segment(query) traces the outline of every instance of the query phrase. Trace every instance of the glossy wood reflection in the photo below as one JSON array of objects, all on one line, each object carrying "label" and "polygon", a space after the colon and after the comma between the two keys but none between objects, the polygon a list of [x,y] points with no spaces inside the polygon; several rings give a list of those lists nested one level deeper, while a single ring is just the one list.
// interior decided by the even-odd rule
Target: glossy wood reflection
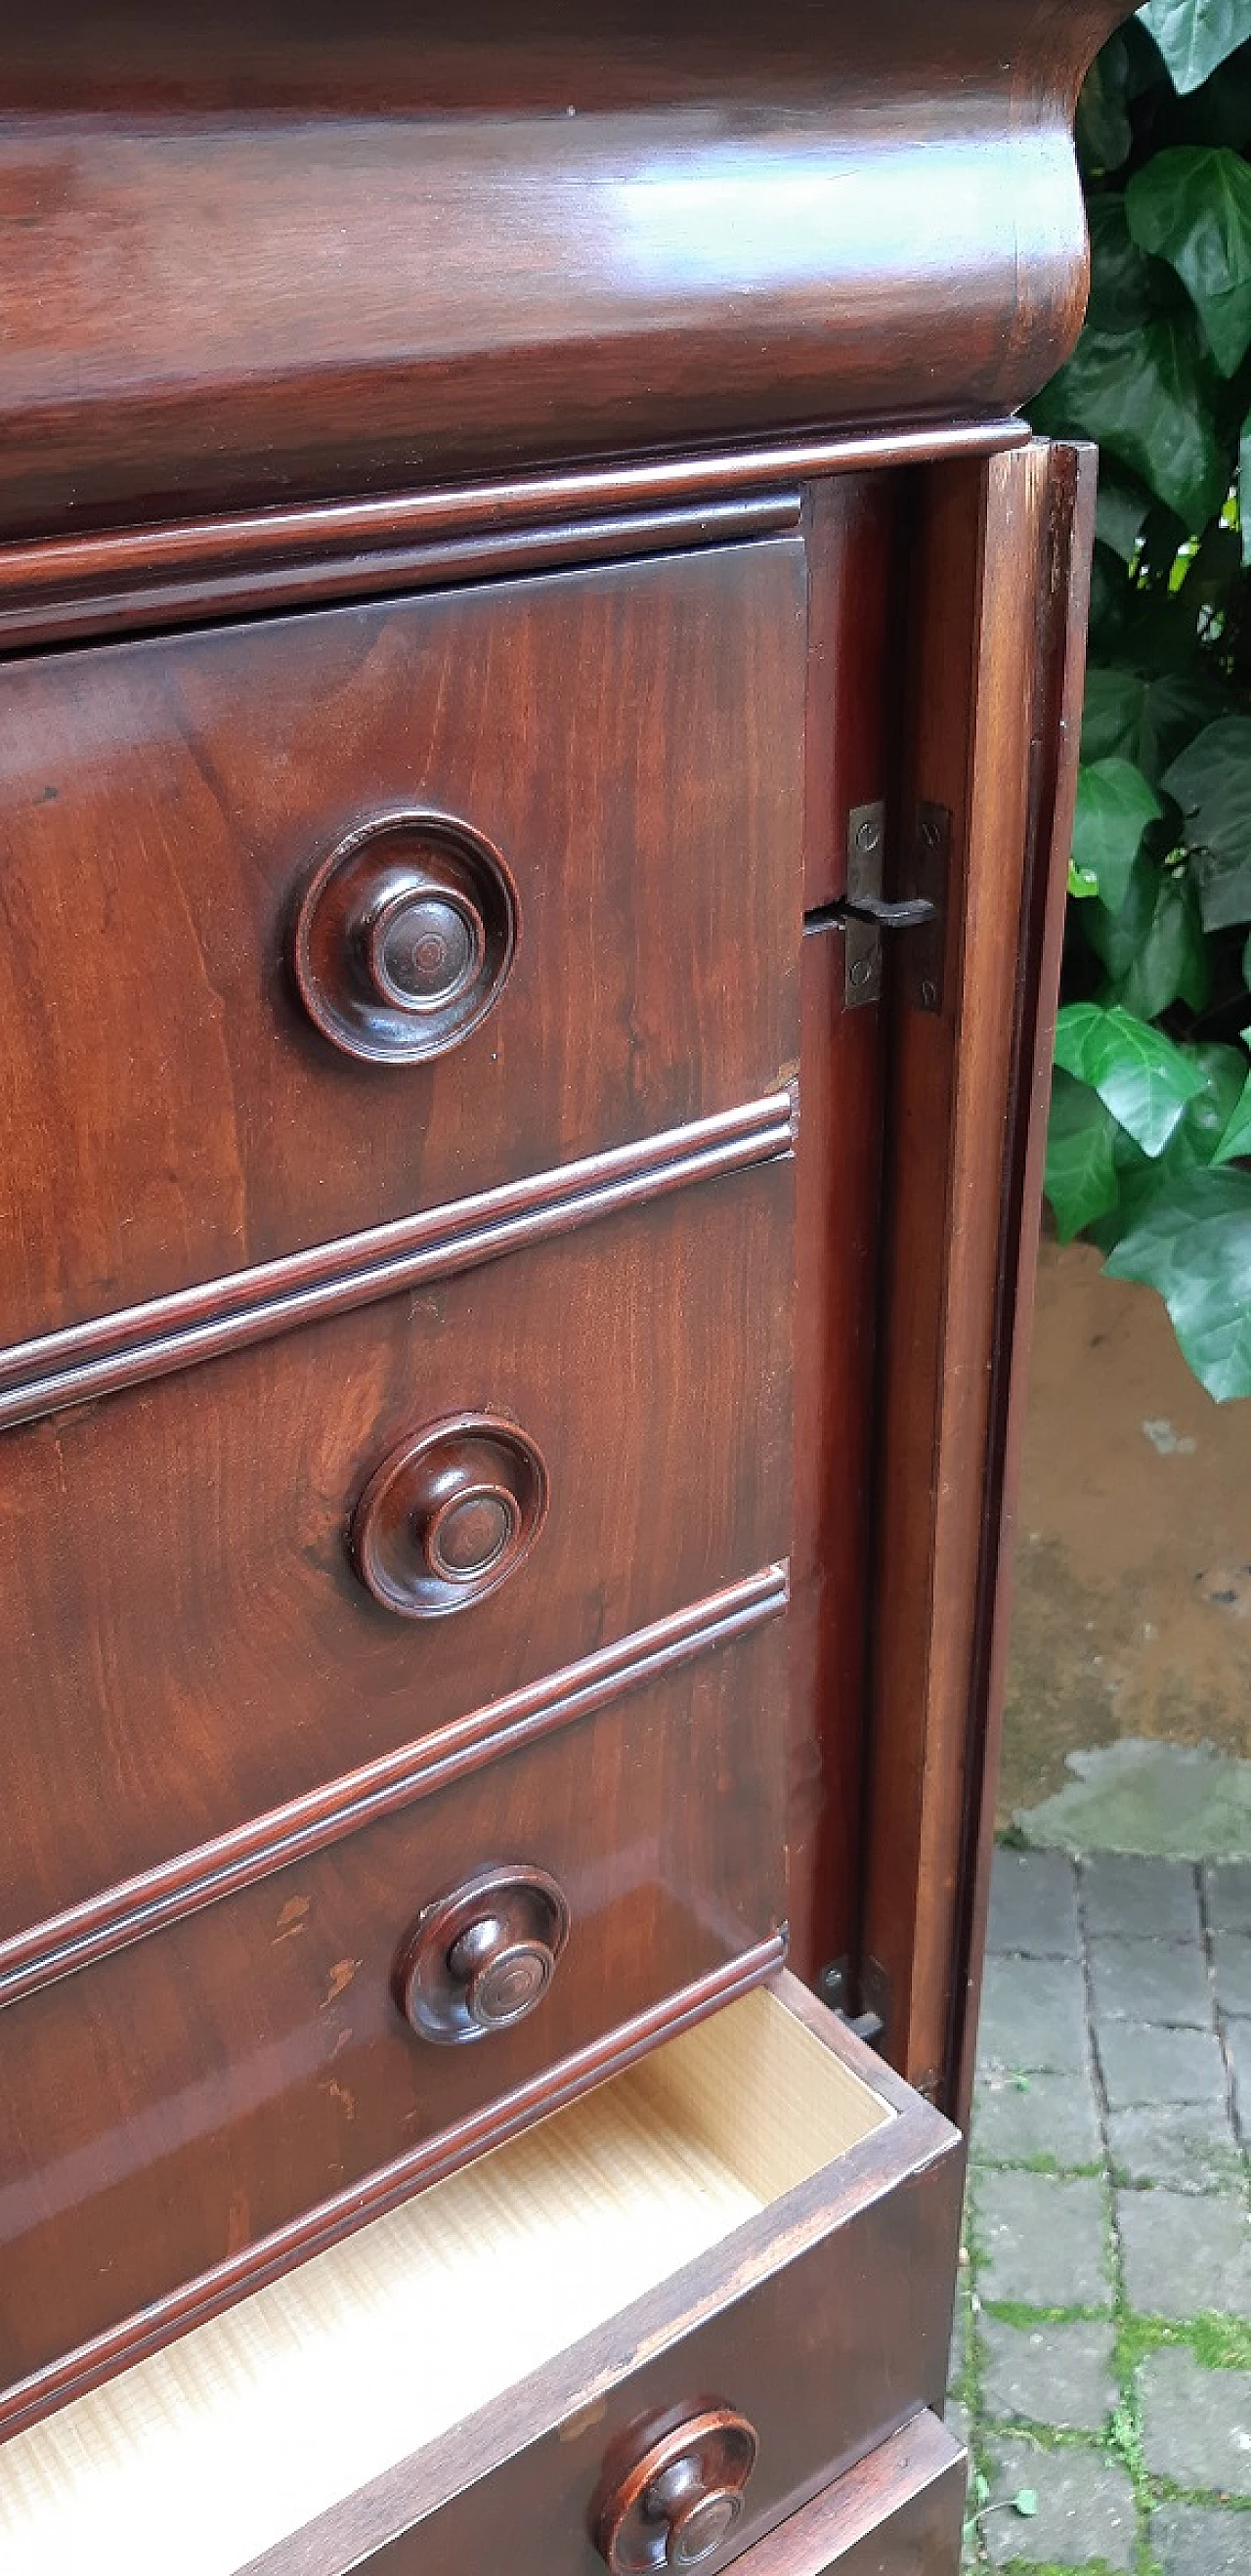
[{"label": "glossy wood reflection", "polygon": [[[453,1198],[774,1091],[794,1061],[801,793],[793,751],[802,727],[805,599],[802,545],[784,538],[761,545],[11,664],[0,670],[0,783],[8,938],[0,955],[0,1058],[7,1079],[6,1188],[14,1216],[0,1264],[4,1335],[12,1340]],[[516,889],[518,951],[505,987],[480,1027],[428,1064],[357,1063],[309,1022],[287,964],[292,911],[314,868],[364,824],[418,809],[458,818],[496,847]]]},{"label": "glossy wood reflection", "polygon": [[[8,1435],[3,1445],[5,1589],[14,1602],[0,1762],[7,1853],[0,1927],[10,1933],[404,1744],[785,1554],[790,1453],[789,1308],[791,1165],[784,1160],[671,1197],[554,1245],[63,1418]],[[380,1462],[430,1423],[469,1409],[506,1416],[545,1457],[551,1492],[544,1526],[506,1582],[447,1618],[409,1619],[373,1599],[351,1564],[347,1538],[354,1505]]]},{"label": "glossy wood reflection", "polygon": [[[369,2176],[405,2158],[410,2189],[432,2168],[422,2146],[466,2123],[462,2154],[489,2142],[492,2110],[591,2043],[721,1968],[774,1932],[782,1915],[780,1787],[771,1748],[784,1685],[784,1631],[777,1621],[756,1637],[717,1652],[354,1837],[22,2002],[0,2017],[6,2080],[0,2123],[0,2266],[6,2286],[5,2381],[16,2381],[340,2194],[365,2215]],[[393,1994],[397,1954],[417,1912],[479,1864],[511,1854],[557,1881],[571,1921],[561,1964],[536,2012],[471,2047],[433,2047],[410,2028]]]},{"label": "glossy wood reflection", "polygon": [[[1026,0],[881,0],[872,12],[783,1],[768,14],[695,0],[621,9],[566,0],[472,0],[452,25],[427,1],[364,0],[347,43],[333,15],[274,0],[156,27],[133,0],[91,10],[77,0],[6,47],[5,105],[22,110],[0,144],[0,183],[12,212],[0,321],[9,358],[0,493],[8,524],[47,528],[76,519],[439,480],[495,464],[749,435],[760,428],[1010,409],[1049,377],[1079,326],[1086,270],[1082,209],[1068,128],[1079,78],[1124,0],[1075,0],[1061,11]],[[79,257],[79,209],[88,204],[113,293]],[[59,353],[79,358],[71,390]]]}]

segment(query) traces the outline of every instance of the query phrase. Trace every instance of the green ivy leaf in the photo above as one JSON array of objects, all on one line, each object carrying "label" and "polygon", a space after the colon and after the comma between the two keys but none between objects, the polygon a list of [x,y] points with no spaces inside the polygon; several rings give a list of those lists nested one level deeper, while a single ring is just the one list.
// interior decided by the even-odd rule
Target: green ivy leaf
[{"label": "green ivy leaf", "polygon": [[1091,666],[1087,669],[1081,728],[1081,759],[1086,765],[1112,758],[1136,761],[1140,736],[1146,683],[1140,674],[1123,669]]},{"label": "green ivy leaf", "polygon": [[1163,1179],[1129,1232],[1124,1234],[1105,1265],[1110,1276],[1146,1282],[1163,1297],[1181,1348],[1190,1368],[1218,1403],[1251,1394],[1251,1174],[1226,1168],[1195,1171]]},{"label": "green ivy leaf", "polygon": [[1100,476],[1096,502],[1096,538],[1111,549],[1128,567],[1134,560],[1150,503],[1148,497],[1104,474]]},{"label": "green ivy leaf", "polygon": [[1087,74],[1080,93],[1076,116],[1076,138],[1082,167],[1095,173],[1117,169],[1128,155],[1132,138],[1127,105],[1127,56],[1123,39],[1117,34],[1104,45]]},{"label": "green ivy leaf", "polygon": [[1163,809],[1148,781],[1130,760],[1112,755],[1079,768],[1072,848],[1073,863],[1080,875],[1094,877],[1101,900],[1112,913],[1118,910],[1128,891],[1130,873],[1147,823],[1159,817]]},{"label": "green ivy leaf", "polygon": [[1107,1250],[1135,1224],[1164,1179],[1209,1166],[1240,1095],[1246,1073],[1246,1060],[1239,1047],[1210,1042],[1188,1047],[1186,1053],[1200,1077],[1201,1087],[1187,1105],[1162,1154],[1153,1161],[1122,1131],[1118,1131],[1114,1149],[1119,1181],[1119,1204],[1115,1226],[1099,1227]]},{"label": "green ivy leaf", "polygon": [[1155,786],[1162,786],[1167,770],[1189,740],[1227,711],[1230,699],[1222,684],[1204,673],[1165,672],[1150,682],[1144,696],[1142,727],[1134,758]]},{"label": "green ivy leaf", "polygon": [[[1251,1156],[1251,1070],[1248,1070],[1241,1092],[1211,1159],[1214,1165],[1226,1164],[1236,1159]],[[1251,1044],[1251,1029],[1241,1031],[1244,1043]]]},{"label": "green ivy leaf", "polygon": [[1062,1009],[1057,1016],[1055,1053],[1057,1065],[1096,1091],[1116,1121],[1152,1160],[1160,1155],[1181,1118],[1187,1102],[1202,1088],[1202,1075],[1184,1052],[1161,1032],[1119,1007],[1077,1002]]},{"label": "green ivy leaf", "polygon": [[1138,329],[1163,309],[1182,309],[1182,300],[1169,264],[1160,264],[1131,234],[1125,195],[1111,192],[1091,196],[1086,208],[1091,250],[1091,284],[1085,319],[1088,327],[1101,332],[1124,333]]},{"label": "green ivy leaf", "polygon": [[1244,566],[1251,564],[1251,414],[1243,422],[1240,435],[1237,476],[1237,486],[1242,545],[1242,555]]},{"label": "green ivy leaf", "polygon": [[1136,14],[1156,42],[1176,90],[1183,95],[1199,87],[1219,64],[1251,36],[1251,0],[1146,0]]},{"label": "green ivy leaf", "polygon": [[1118,1003],[1141,1019],[1157,1019],[1175,1000],[1182,999],[1194,1010],[1201,1010],[1209,995],[1210,969],[1195,892],[1187,873],[1165,869],[1142,852],[1134,863],[1126,900],[1114,914],[1100,902],[1083,915],[1083,927],[1092,947],[1107,969],[1111,991],[1103,998]]},{"label": "green ivy leaf", "polygon": [[1229,469],[1213,415],[1209,362],[1199,348],[1197,324],[1189,313],[1176,318],[1160,317],[1129,333],[1084,330],[1070,359],[1030,409],[1035,426],[1051,432],[1081,432],[1111,451],[1194,531],[1219,510],[1227,493]]},{"label": "green ivy leaf", "polygon": [[1096,1092],[1057,1068],[1053,1080],[1047,1138],[1044,1190],[1053,1210],[1060,1241],[1067,1242],[1117,1205],[1119,1186],[1115,1155],[1116,1124]]},{"label": "green ivy leaf", "polygon": [[1156,788],[1160,786],[1166,769],[1195,735],[1229,709],[1229,697],[1222,684],[1205,674],[1167,671],[1149,680],[1138,670],[1092,663],[1087,670],[1081,734],[1081,759],[1089,764],[1113,756],[1131,759]]},{"label": "green ivy leaf", "polygon": [[1012,2506],[1015,2513],[1023,2518],[1033,2518],[1038,2513],[1038,2499],[1036,2491],[1028,2487],[1022,2487],[1013,2495]]},{"label": "green ivy leaf", "polygon": [[1181,807],[1183,840],[1191,856],[1205,928],[1209,931],[1251,920],[1251,716],[1225,716],[1210,725],[1173,761],[1161,782]]},{"label": "green ivy leaf", "polygon": [[1139,248],[1167,261],[1176,270],[1199,312],[1216,363],[1226,377],[1234,375],[1251,341],[1251,169],[1231,149],[1196,145],[1163,150],[1153,155],[1129,182],[1124,199],[1130,234]]}]

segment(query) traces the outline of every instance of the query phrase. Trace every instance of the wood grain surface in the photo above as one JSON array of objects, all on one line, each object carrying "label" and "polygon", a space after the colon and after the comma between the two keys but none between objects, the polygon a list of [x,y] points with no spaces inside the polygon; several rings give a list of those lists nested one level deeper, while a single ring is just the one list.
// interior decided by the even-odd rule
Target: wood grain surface
[{"label": "wood grain surface", "polygon": [[361,499],[294,505],[0,544],[0,642],[10,646],[180,625],[218,616],[448,585],[456,581],[734,540],[798,523],[801,479],[849,475],[871,496],[876,471],[939,458],[987,453],[1027,443],[1028,423],[1012,415],[899,424],[874,432],[830,433],[678,455],[664,454]]},{"label": "wood grain surface", "polygon": [[[237,2296],[243,2255],[328,2201],[345,2197],[366,2215],[369,2177],[393,2165],[392,2198],[432,2169],[421,2149],[463,2126],[463,2153],[489,2142],[491,2108],[537,2080],[555,2098],[563,2061],[770,1939],[783,1914],[781,1781],[773,1745],[784,1688],[784,1631],[776,1623],[383,1820],[366,1831],[20,2003],[2,2016],[6,2100],[0,2115],[0,2269],[5,2283],[4,2380],[16,2382],[234,2257]],[[549,1872],[569,1905],[570,1935],[544,1999],[528,2019],[468,2046],[438,2046],[415,2035],[392,1992],[397,1959],[421,1909],[478,1869],[515,1863]]]},{"label": "wood grain surface", "polygon": [[741,2576],[935,2576],[957,2564],[964,2510],[967,2458],[936,2416],[924,2410],[736,2563]]},{"label": "wood grain surface", "polygon": [[976,1742],[977,1595],[986,1542],[984,1501],[994,1439],[990,1400],[1001,1243],[999,1222],[1031,790],[1036,638],[1049,468],[1040,443],[1011,458],[933,471],[922,488],[913,563],[909,790],[945,805],[954,817],[943,1010],[902,1010],[896,1027],[884,1186],[887,1239],[870,1776],[865,1859],[864,1973],[885,1995],[891,2059],[926,2091],[948,2081],[953,1991],[957,1982],[964,1805]]},{"label": "wood grain surface", "polygon": [[0,316],[7,361],[0,411],[0,510],[14,531],[391,487],[538,461],[848,422],[1003,413],[1047,379],[1077,332],[1086,281],[1085,231],[1069,126],[1078,81],[1124,1],[882,0],[872,12],[671,0],[629,10],[564,0],[471,0],[452,25],[429,1],[362,0],[346,44],[340,16],[288,0],[237,0],[157,26],[139,0],[68,0],[5,46],[0,186],[10,217]]},{"label": "wood grain surface", "polygon": [[1017,979],[1011,1048],[1011,1075],[1000,1191],[1000,1235],[984,1520],[978,1590],[975,1675],[965,1776],[965,1817],[951,2002],[949,2108],[966,2129],[971,2112],[976,2036],[988,1907],[1014,1559],[1016,1496],[1024,1428],[1047,1124],[1079,751],[1098,457],[1089,445],[1052,444],[1046,454],[1046,499],[1035,650],[1030,795],[1020,941],[1024,971]]},{"label": "wood grain surface", "polygon": [[[12,1222],[0,1270],[4,1335],[12,1341],[499,1183],[776,1090],[795,1062],[805,623],[803,543],[784,538],[754,546],[17,662],[0,671],[0,830],[4,846],[0,1053],[9,1110],[2,1164]],[[409,1068],[352,1062],[316,1031],[296,998],[286,959],[294,903],[311,870],[346,834],[379,817],[430,807],[459,818],[498,849],[517,887],[517,960],[494,1010],[452,1054]]]},{"label": "wood grain surface", "polygon": [[[442,1727],[785,1554],[790,1466],[791,1165],[783,1159],[613,1218],[568,1243],[520,1253],[453,1281],[5,1436],[0,1531],[9,1619],[5,1726],[0,1736],[6,1862],[0,1928],[22,1928]],[[425,1424],[481,1408],[510,1417],[543,1452],[551,1485],[545,1523],[529,1557],[497,1592],[445,1618],[415,1623],[379,1606],[354,1572],[347,1545],[353,1507],[380,1461]]]}]

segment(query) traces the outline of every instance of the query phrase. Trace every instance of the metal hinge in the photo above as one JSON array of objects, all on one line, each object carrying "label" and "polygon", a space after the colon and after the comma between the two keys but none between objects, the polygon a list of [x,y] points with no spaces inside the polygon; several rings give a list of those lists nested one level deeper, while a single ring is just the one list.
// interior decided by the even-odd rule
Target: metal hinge
[{"label": "metal hinge", "polygon": [[917,805],[912,831],[898,869],[900,892],[891,899],[883,894],[887,834],[883,800],[851,807],[848,813],[846,898],[809,918],[840,925],[845,933],[844,999],[849,1009],[879,1000],[882,987],[882,936],[884,929],[910,932],[903,973],[906,997],[917,1008],[933,1012],[941,1010],[947,879],[951,816],[947,808],[926,800]]}]

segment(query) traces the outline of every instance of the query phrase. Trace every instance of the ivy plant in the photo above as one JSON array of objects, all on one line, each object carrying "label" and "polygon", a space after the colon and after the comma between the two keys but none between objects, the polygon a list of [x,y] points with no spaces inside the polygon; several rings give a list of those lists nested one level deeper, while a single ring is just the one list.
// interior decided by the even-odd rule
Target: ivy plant
[{"label": "ivy plant", "polygon": [[1061,1238],[1092,1237],[1115,1276],[1149,1282],[1164,1298],[1186,1360],[1217,1401],[1251,1394],[1251,379],[1251,0],[1149,0],[1100,53],[1079,100],[1077,136],[1092,246],[1092,289],[1085,326],[1072,356],[1031,409],[1036,428],[1096,440],[1100,466],[1085,702],[1045,1185]]}]

